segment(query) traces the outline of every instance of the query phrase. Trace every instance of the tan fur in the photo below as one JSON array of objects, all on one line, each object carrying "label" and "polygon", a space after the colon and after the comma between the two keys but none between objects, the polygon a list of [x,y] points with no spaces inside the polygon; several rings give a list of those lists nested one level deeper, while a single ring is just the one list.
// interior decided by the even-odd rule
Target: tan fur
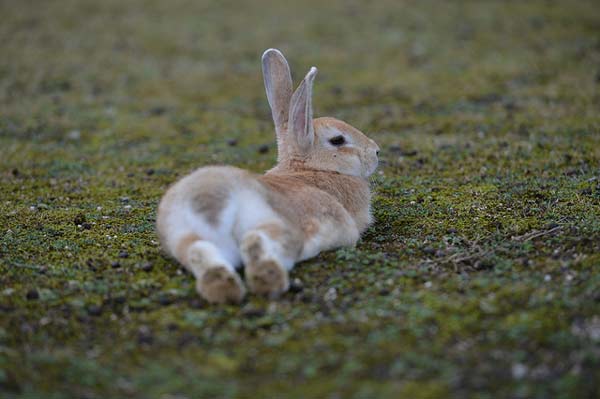
[{"label": "tan fur", "polygon": [[219,220],[219,216],[225,205],[228,197],[229,192],[228,187],[224,187],[221,181],[211,181],[199,187],[192,200],[194,210],[200,214],[205,215],[207,221],[213,225],[217,225]]},{"label": "tan fur", "polygon": [[287,271],[280,266],[276,261],[270,259],[249,264],[246,268],[246,279],[251,290],[253,292],[260,295],[268,296],[275,299],[280,293],[287,291],[289,284],[289,279]]},{"label": "tan fur", "polygon": [[245,293],[241,280],[237,274],[233,273],[222,267],[215,267],[207,270],[197,282],[198,291],[202,293],[205,298],[211,302],[216,303],[238,303],[242,300]]},{"label": "tan fur", "polygon": [[271,172],[263,176],[260,176],[256,179],[268,188],[267,197],[269,204],[288,222],[288,226],[297,226],[302,231],[303,239],[307,239],[314,234],[320,220],[325,219],[333,219],[342,223],[346,212],[357,221],[357,226],[361,232],[367,227],[370,222],[369,211],[370,195],[368,182],[361,179],[343,175],[333,172],[302,169],[286,172],[280,169],[276,172]]},{"label": "tan fur", "polygon": [[[376,168],[379,148],[375,142],[347,123],[330,117],[312,119],[312,86],[317,70],[313,67],[292,96],[289,66],[278,50],[268,50],[263,56],[263,68],[268,98],[276,128],[278,147],[278,164],[264,175],[258,175],[233,167],[204,167],[183,178],[169,189],[159,204],[157,226],[161,242],[168,252],[195,273],[199,293],[213,303],[240,302],[246,290],[232,267],[241,259],[246,269],[246,282],[252,292],[273,297],[287,290],[289,285],[288,271],[295,262],[312,257],[321,251],[347,245],[354,245],[371,222],[369,177]],[[345,143],[340,144],[331,139],[342,135]]]},{"label": "tan fur", "polygon": [[201,240],[200,236],[194,233],[186,235],[180,239],[178,243],[175,251],[174,256],[180,263],[187,266],[189,262],[188,259],[188,252],[190,245],[197,241]]},{"label": "tan fur", "polygon": [[257,227],[257,230],[263,231],[272,239],[280,243],[283,247],[283,249],[288,256],[296,257],[301,249],[302,238],[298,236],[299,232],[295,229],[291,229],[285,224],[268,223]]},{"label": "tan fur", "polygon": [[289,281],[287,271],[265,249],[263,239],[259,232],[267,234],[273,234],[279,239],[276,241],[282,244],[284,251],[289,251],[285,244],[293,244],[285,234],[285,231],[275,224],[261,225],[254,231],[246,235],[241,245],[241,249],[246,255],[246,263],[245,267],[246,275],[246,280],[252,292],[274,298],[288,289]]},{"label": "tan fur", "polygon": [[[282,156],[278,164],[269,172],[281,172],[313,170],[321,170],[333,171],[343,173],[343,169],[347,164],[346,160],[348,156],[354,156],[358,158],[362,164],[368,164],[371,160],[376,158],[370,150],[380,151],[378,145],[357,129],[342,121],[331,117],[322,117],[314,119],[313,123],[316,142],[323,142],[328,133],[336,131],[343,133],[353,139],[355,144],[352,148],[348,147],[343,147],[338,150],[338,153],[333,153],[325,148],[317,146],[308,154],[301,154],[296,150],[289,151]],[[361,170],[359,174],[364,178],[369,174],[367,170]]]}]

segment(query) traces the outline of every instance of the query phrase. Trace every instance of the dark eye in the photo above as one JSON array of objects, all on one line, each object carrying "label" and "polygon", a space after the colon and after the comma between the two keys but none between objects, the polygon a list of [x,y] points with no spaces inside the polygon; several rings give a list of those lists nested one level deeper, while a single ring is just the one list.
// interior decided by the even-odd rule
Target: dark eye
[{"label": "dark eye", "polygon": [[341,136],[336,136],[330,139],[329,141],[332,145],[336,146],[340,146],[344,144],[345,144],[346,140],[345,140],[344,136],[340,135]]}]

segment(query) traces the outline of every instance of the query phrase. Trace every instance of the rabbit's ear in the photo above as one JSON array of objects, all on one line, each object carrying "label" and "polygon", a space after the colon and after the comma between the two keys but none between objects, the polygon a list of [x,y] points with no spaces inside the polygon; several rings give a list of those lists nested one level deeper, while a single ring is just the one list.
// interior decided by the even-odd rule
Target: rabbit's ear
[{"label": "rabbit's ear", "polygon": [[294,93],[291,100],[289,114],[288,129],[296,139],[299,149],[303,152],[307,152],[312,148],[314,137],[312,103],[312,92],[313,82],[317,72],[317,68],[312,66],[300,85]]},{"label": "rabbit's ear", "polygon": [[285,125],[288,120],[288,116],[290,101],[292,94],[292,80],[289,66],[284,56],[279,50],[270,48],[264,52],[262,58],[262,63],[264,83],[269,104],[271,108],[273,118],[278,138],[278,143],[281,143],[281,136],[285,130]]}]

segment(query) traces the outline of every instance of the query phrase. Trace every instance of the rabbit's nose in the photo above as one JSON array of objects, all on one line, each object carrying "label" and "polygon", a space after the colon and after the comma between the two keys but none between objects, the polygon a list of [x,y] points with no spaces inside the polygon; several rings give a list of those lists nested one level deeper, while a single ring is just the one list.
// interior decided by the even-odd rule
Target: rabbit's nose
[{"label": "rabbit's nose", "polygon": [[380,149],[376,150],[376,155],[379,156],[380,150],[378,150]]}]

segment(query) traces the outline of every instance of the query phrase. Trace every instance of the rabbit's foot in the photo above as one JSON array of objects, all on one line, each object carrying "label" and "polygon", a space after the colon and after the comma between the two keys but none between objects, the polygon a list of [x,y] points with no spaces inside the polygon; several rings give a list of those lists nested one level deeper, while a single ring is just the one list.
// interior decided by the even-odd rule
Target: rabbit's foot
[{"label": "rabbit's foot", "polygon": [[257,232],[253,232],[246,236],[242,244],[241,250],[245,263],[245,273],[248,286],[251,292],[273,298],[286,291],[289,287],[289,279],[287,270],[276,260],[276,256],[268,249],[273,246],[263,234]]},{"label": "rabbit's foot", "polygon": [[238,274],[234,271],[229,270],[223,266],[209,267],[196,282],[196,288],[199,294],[209,302],[221,304],[226,303],[237,303],[241,302],[246,292],[244,285]]},{"label": "rabbit's foot", "polygon": [[246,277],[249,288],[251,292],[273,298],[278,296],[289,288],[289,283],[288,272],[278,263],[274,260],[270,259],[266,259],[246,266]]}]

